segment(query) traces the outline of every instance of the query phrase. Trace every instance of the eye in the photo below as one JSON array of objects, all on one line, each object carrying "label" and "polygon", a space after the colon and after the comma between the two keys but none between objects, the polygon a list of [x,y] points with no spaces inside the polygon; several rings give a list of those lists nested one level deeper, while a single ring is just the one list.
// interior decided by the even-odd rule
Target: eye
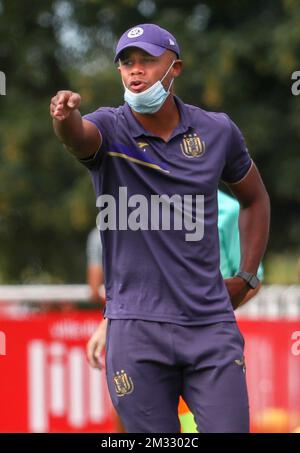
[{"label": "eye", "polygon": [[128,60],[121,61],[121,65],[126,67],[130,67],[133,63],[132,60],[126,59]]}]

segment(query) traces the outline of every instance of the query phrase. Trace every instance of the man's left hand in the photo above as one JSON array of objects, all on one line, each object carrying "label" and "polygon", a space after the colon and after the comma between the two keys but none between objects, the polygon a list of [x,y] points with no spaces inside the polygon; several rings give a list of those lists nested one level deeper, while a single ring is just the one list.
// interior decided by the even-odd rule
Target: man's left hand
[{"label": "man's left hand", "polygon": [[243,305],[258,293],[258,292],[261,287],[261,283],[254,289],[250,288],[247,282],[243,279],[239,277],[235,276],[235,277],[224,279],[225,284],[227,288],[231,301],[234,310],[238,308],[239,306]]}]

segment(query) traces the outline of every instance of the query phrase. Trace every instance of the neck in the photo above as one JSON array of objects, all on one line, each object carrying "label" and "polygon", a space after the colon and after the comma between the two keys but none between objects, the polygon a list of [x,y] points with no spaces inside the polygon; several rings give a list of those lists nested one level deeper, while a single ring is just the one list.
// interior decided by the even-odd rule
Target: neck
[{"label": "neck", "polygon": [[136,112],[132,110],[134,116],[142,125],[145,129],[155,134],[160,136],[165,139],[166,137],[170,136],[172,131],[176,127],[180,120],[180,116],[179,111],[174,98],[172,92],[168,97],[163,105],[158,112],[151,114],[143,114]]}]

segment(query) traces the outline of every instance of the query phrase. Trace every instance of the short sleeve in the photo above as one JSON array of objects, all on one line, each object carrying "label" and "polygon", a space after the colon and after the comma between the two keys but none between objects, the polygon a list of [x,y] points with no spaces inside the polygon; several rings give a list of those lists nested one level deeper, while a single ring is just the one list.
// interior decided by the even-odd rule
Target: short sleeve
[{"label": "short sleeve", "polygon": [[100,167],[104,156],[108,148],[110,142],[110,138],[114,136],[115,126],[115,117],[113,108],[104,107],[83,116],[83,119],[89,121],[95,125],[100,133],[102,138],[102,143],[100,147],[96,153],[91,158],[79,159],[79,161],[89,169],[92,170]]},{"label": "short sleeve", "polygon": [[100,235],[99,231],[95,227],[89,234],[87,241],[87,262],[89,266],[92,265],[102,266],[102,247]]},{"label": "short sleeve", "polygon": [[240,181],[246,174],[250,168],[252,163],[243,135],[239,129],[231,119],[228,117],[230,128],[230,137],[226,154],[226,159],[221,178],[224,182],[231,183],[235,183]]}]

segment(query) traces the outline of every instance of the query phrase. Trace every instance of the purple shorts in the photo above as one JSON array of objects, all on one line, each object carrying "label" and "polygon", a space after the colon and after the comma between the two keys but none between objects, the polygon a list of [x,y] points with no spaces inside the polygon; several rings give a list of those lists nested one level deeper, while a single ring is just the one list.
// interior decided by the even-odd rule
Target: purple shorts
[{"label": "purple shorts", "polygon": [[231,432],[240,433],[249,432],[249,411],[245,372],[244,353],[244,340],[235,322],[222,322],[201,326],[184,326],[168,323],[152,322],[140,320],[108,320],[106,360],[107,380],[111,399],[128,433],[177,433],[181,431],[178,416],[178,402],[181,394],[194,415],[199,433]]}]

